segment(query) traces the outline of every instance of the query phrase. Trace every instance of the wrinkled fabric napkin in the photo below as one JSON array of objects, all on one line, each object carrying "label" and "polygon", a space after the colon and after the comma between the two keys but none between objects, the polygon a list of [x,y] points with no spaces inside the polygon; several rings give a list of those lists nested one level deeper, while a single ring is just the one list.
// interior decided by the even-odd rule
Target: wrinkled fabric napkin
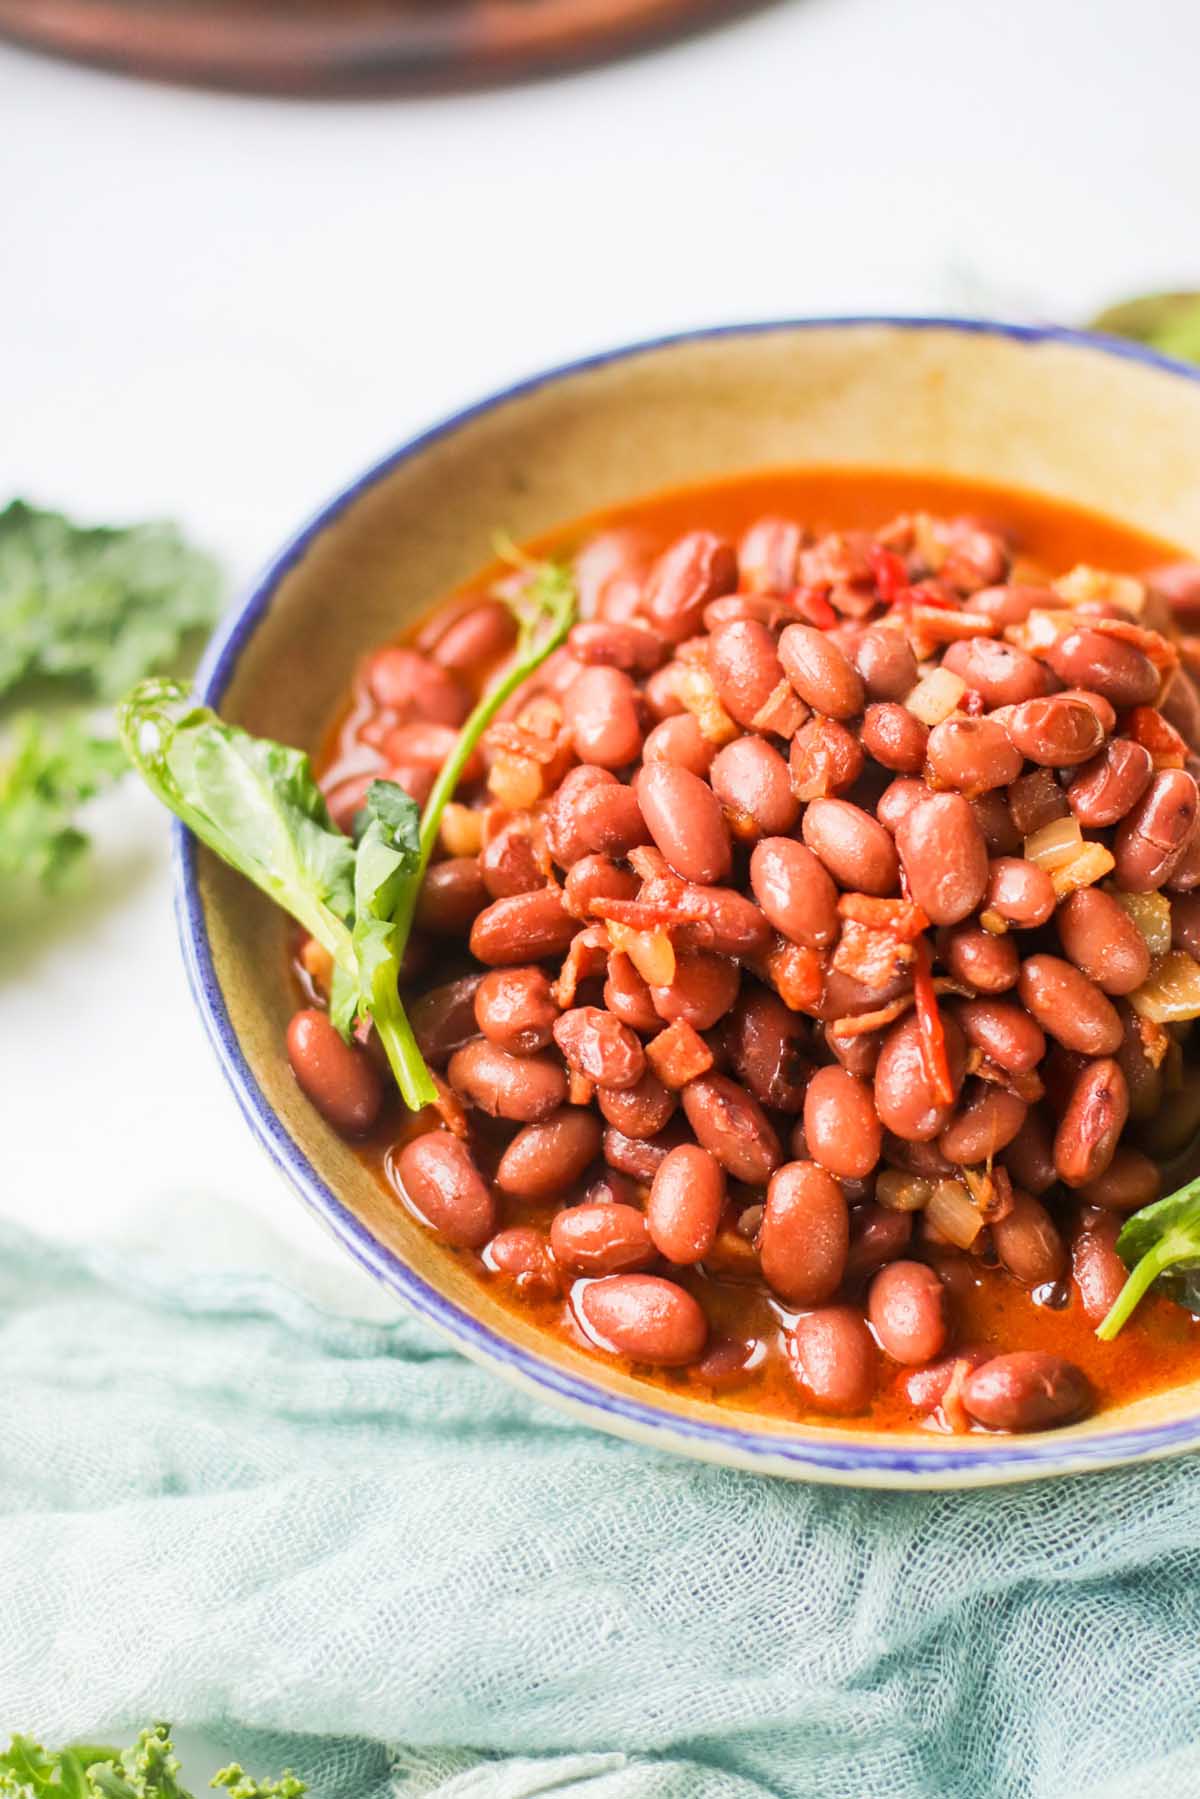
[{"label": "wrinkled fabric napkin", "polygon": [[1200,1459],[965,1496],[880,1495],[774,1482],[651,1453],[577,1426],[461,1358],[347,1267],[313,1300],[314,1280],[205,1272],[175,1242],[162,1254],[65,1253],[10,1228],[0,1230],[0,1723],[49,1741],[126,1737],[153,1717],[214,1731],[257,1772],[292,1764],[321,1799],[767,1799],[1074,1799],[1186,1799],[1200,1787]]}]

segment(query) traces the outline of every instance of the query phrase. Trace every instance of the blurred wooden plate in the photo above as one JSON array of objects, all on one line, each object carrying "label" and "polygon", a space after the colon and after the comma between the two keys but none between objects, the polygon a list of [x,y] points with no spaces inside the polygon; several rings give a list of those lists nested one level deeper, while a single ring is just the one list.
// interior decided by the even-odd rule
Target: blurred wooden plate
[{"label": "blurred wooden plate", "polygon": [[303,94],[352,94],[483,85],[601,60],[750,10],[756,0],[0,0],[0,34],[33,47],[145,77],[246,91]]}]

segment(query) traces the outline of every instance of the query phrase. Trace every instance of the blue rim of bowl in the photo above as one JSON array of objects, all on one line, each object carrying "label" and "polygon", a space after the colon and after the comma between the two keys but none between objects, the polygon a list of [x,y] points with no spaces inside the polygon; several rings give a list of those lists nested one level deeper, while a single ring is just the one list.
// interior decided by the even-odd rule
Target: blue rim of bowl
[{"label": "blue rim of bowl", "polygon": [[[1200,1447],[1200,1416],[1076,1439],[1053,1431],[1042,1437],[991,1440],[987,1448],[956,1448],[934,1439],[919,1447],[840,1437],[824,1443],[816,1429],[795,1437],[681,1417],[665,1403],[651,1404],[613,1392],[517,1346],[441,1294],[377,1239],[328,1187],[284,1127],[255,1080],[235,1034],[217,976],[197,883],[195,841],[179,822],[174,823],[175,914],[190,987],[240,1110],[251,1130],[311,1210],[326,1223],[355,1260],[476,1358],[494,1364],[531,1387],[593,1415],[599,1424],[649,1437],[657,1446],[704,1458],[708,1450],[772,1471],[869,1483],[903,1482],[909,1476],[939,1484],[981,1484],[1090,1470]],[[1125,340],[1063,328],[955,317],[852,315],[732,324],[686,331],[603,351],[535,374],[470,405],[420,433],[365,470],[318,510],[266,567],[243,603],[231,612],[209,645],[195,680],[201,701],[218,708],[243,648],[265,614],[282,580],[329,525],[388,473],[478,417],[557,381],[678,345],[809,329],[884,329],[956,332],[1040,344],[1068,345],[1132,361],[1196,383],[1200,370]]]}]

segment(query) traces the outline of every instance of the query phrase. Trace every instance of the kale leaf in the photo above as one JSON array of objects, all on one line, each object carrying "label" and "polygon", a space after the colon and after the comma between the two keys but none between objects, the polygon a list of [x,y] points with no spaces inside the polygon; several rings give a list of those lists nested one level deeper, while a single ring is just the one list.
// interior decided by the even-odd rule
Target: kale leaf
[{"label": "kale leaf", "polygon": [[[142,1732],[132,1748],[122,1751],[106,1746],[78,1744],[52,1753],[27,1736],[14,1735],[7,1752],[0,1752],[0,1799],[193,1799],[189,1791],[179,1782],[180,1765],[172,1747],[169,1726],[160,1723]],[[305,1783],[287,1771],[278,1779],[257,1781],[235,1764],[215,1774],[211,1786],[224,1789],[232,1799],[298,1799],[307,1791]]]},{"label": "kale leaf", "polygon": [[96,735],[76,717],[53,724],[28,713],[15,720],[11,738],[0,757],[0,886],[23,880],[40,884],[50,891],[59,890],[72,878],[88,840],[75,823],[76,808],[111,785],[129,765],[117,740]]}]

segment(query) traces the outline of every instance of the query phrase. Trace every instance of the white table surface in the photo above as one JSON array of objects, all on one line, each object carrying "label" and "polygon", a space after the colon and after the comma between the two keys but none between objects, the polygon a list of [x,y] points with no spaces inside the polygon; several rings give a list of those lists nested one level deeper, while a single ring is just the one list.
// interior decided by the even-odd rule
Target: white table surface
[{"label": "white table surface", "polygon": [[[1040,0],[790,0],[705,37],[600,71],[486,95],[350,104],[259,101],[155,88],[0,48],[0,169],[4,170],[0,319],[5,364],[0,496],[18,492],[99,519],[173,514],[225,557],[235,590],[334,485],[426,422],[521,373],[610,343],[705,322],[837,310],[974,308],[1076,320],[1109,298],[1199,275],[1200,170],[1194,117],[1200,17],[1193,0],[1095,0],[1087,7]],[[333,1255],[250,1140],[218,1073],[186,993],[169,907],[165,820],[131,781],[94,815],[102,845],[94,888],[0,934],[0,1041],[3,1051],[0,1211],[64,1237],[115,1230],[132,1215],[220,1196]]]}]

